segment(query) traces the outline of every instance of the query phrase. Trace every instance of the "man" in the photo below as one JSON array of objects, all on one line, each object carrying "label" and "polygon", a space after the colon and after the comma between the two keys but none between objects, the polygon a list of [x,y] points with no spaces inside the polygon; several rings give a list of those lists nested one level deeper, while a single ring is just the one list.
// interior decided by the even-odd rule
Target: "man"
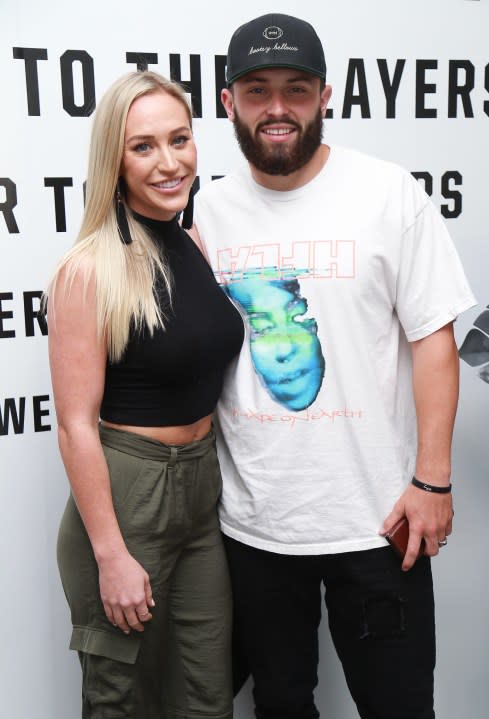
[{"label": "man", "polygon": [[[410,174],[395,165],[322,143],[322,123],[331,94],[321,42],[310,24],[286,15],[269,14],[244,24],[233,34],[228,51],[227,86],[221,97],[248,166],[204,188],[198,195],[196,222],[219,281],[242,310],[249,334],[237,363],[228,374],[218,411],[221,436],[220,455],[224,484],[221,514],[233,583],[236,618],[235,644],[252,671],[257,719],[310,719],[319,716],[312,697],[317,675],[321,585],[325,585],[330,631],[360,716],[365,719],[429,719],[433,718],[434,614],[430,561],[451,533],[450,446],[458,393],[458,358],[451,325],[458,314],[475,303],[445,226],[428,198]],[[409,522],[409,542],[402,566],[382,535],[405,515]],[[310,372],[310,362],[296,363],[297,350],[290,352],[291,335],[303,344],[304,356],[315,357],[315,372]],[[275,381],[264,371],[265,359],[273,369]],[[424,556],[416,558],[424,538]]]}]

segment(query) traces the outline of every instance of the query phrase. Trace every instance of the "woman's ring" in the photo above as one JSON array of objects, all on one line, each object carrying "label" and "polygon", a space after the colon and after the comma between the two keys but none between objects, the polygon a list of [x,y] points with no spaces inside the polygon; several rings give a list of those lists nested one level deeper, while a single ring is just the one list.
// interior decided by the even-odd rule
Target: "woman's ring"
[{"label": "woman's ring", "polygon": [[441,547],[446,546],[448,541],[446,537],[445,539],[441,540],[438,540],[438,546]]}]

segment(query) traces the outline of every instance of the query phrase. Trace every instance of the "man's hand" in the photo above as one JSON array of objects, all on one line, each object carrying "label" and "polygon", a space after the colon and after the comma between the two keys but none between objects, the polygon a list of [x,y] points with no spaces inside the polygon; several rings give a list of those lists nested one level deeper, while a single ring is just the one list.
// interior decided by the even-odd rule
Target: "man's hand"
[{"label": "man's hand", "polygon": [[452,531],[453,510],[451,493],[443,494],[431,493],[417,488],[410,484],[395,504],[392,510],[385,520],[381,530],[382,535],[386,534],[397,521],[406,515],[409,525],[409,538],[407,550],[402,565],[404,571],[409,570],[414,564],[419,552],[421,538],[425,538],[425,546],[424,555],[433,556],[438,554],[440,547],[439,542],[443,541]]}]

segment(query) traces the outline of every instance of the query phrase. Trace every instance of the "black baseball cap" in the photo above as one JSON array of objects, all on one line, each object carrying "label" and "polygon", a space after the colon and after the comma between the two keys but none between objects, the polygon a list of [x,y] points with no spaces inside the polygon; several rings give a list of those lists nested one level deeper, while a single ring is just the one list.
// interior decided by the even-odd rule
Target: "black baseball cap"
[{"label": "black baseball cap", "polygon": [[241,26],[235,31],[230,41],[227,58],[226,80],[228,86],[242,76],[253,70],[275,67],[295,68],[318,76],[324,80],[326,76],[326,66],[323,48],[320,40],[313,27],[307,22],[289,15],[275,13],[271,13],[256,18]]}]

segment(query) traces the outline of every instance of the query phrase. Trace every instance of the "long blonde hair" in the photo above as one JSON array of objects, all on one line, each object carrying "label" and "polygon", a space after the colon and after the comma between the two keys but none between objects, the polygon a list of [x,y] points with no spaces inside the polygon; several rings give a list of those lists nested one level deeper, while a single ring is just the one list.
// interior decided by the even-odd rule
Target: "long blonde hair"
[{"label": "long blonde hair", "polygon": [[146,325],[152,333],[157,326],[164,326],[164,310],[158,306],[154,291],[155,279],[161,276],[171,304],[171,274],[156,246],[142,225],[134,220],[131,212],[126,210],[132,241],[130,245],[123,244],[119,238],[114,200],[122,162],[127,114],[134,100],[144,95],[162,91],[180,101],[185,107],[191,126],[192,114],[183,89],[175,83],[154,72],[131,72],[117,80],[104,94],[95,113],[91,136],[86,191],[86,205],[80,230],[74,245],[61,259],[45,294],[53,298],[57,288],[61,271],[65,273],[65,289],[69,292],[77,271],[88,263],[95,278],[98,334],[106,339],[109,361],[120,360],[128,341],[131,322],[137,330]]}]

